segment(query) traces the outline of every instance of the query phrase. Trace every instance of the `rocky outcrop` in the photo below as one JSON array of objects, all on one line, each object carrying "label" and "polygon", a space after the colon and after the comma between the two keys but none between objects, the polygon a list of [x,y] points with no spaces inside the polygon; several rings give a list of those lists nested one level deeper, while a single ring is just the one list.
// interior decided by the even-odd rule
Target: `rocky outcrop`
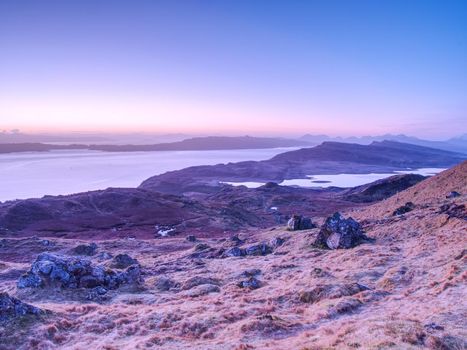
[{"label": "rocky outcrop", "polygon": [[124,284],[136,285],[142,281],[140,266],[136,264],[130,266],[122,271],[118,271],[110,269],[102,265],[92,265],[90,260],[72,257],[63,256],[47,253],[43,253],[38,256],[36,260],[32,265],[30,271],[20,277],[17,283],[18,288],[58,287],[71,289],[82,288],[89,288],[102,287],[108,289],[115,289]]},{"label": "rocky outcrop", "polygon": [[392,214],[394,216],[401,215],[409,212],[413,210],[415,207],[414,203],[410,202],[406,202],[403,206],[398,207]]},{"label": "rocky outcrop", "polygon": [[310,218],[307,218],[300,215],[294,215],[288,220],[287,225],[287,230],[291,231],[304,230],[315,228],[317,227],[312,221]]},{"label": "rocky outcrop", "polygon": [[400,175],[396,175],[367,184],[350,189],[345,191],[343,198],[350,201],[358,203],[368,203],[382,200],[392,196],[417,184],[427,178],[423,176],[415,174],[402,174]]},{"label": "rocky outcrop", "polygon": [[335,213],[330,217],[328,217],[322,226],[318,235],[314,243],[314,245],[321,248],[336,249],[347,249],[352,248],[361,243],[368,240],[360,224],[350,217],[346,219],[339,213]]},{"label": "rocky outcrop", "polygon": [[72,253],[76,255],[80,255],[91,256],[96,254],[97,246],[97,244],[93,243],[89,244],[81,244],[72,249]]},{"label": "rocky outcrop", "polygon": [[360,292],[368,289],[368,288],[358,283],[348,283],[346,284],[320,284],[307,291],[304,291],[299,294],[299,300],[304,303],[315,303],[325,299],[333,299],[340,298],[346,296],[351,296]]},{"label": "rocky outcrop", "polygon": [[23,302],[13,297],[6,293],[0,293],[0,324],[4,324],[9,322],[15,319],[30,315],[35,316],[39,316],[47,313],[43,310]]},{"label": "rocky outcrop", "polygon": [[221,257],[232,257],[255,256],[262,256],[270,254],[273,252],[273,247],[264,242],[258,244],[252,245],[245,248],[235,247],[228,249],[222,252]]}]

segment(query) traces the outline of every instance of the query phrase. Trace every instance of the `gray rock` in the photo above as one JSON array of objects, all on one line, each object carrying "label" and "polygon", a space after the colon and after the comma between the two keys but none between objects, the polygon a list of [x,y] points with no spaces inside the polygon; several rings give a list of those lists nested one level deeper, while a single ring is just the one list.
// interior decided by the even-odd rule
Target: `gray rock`
[{"label": "gray rock", "polygon": [[196,236],[192,235],[188,235],[186,238],[187,241],[190,242],[196,242],[197,240]]},{"label": "gray rock", "polygon": [[168,278],[164,277],[159,277],[155,282],[155,288],[159,291],[169,291],[170,289],[178,287],[178,283]]},{"label": "gray rock", "polygon": [[72,253],[78,255],[80,255],[91,256],[96,254],[97,246],[97,244],[93,243],[89,244],[83,244],[79,245],[72,249]]},{"label": "gray rock", "polygon": [[251,277],[247,280],[242,281],[237,284],[240,288],[256,289],[260,288],[262,284],[259,280],[254,277]]},{"label": "gray rock", "polygon": [[261,274],[261,270],[259,269],[249,269],[242,272],[243,273],[239,276],[244,277],[253,277],[257,275]]},{"label": "gray rock", "polygon": [[207,294],[220,292],[220,288],[216,285],[212,284],[202,284],[204,285],[199,285],[191,289],[185,293],[187,296],[192,297],[197,297],[202,296]]},{"label": "gray rock", "polygon": [[363,231],[360,224],[350,217],[346,219],[339,213],[336,213],[332,216],[327,218],[320,230],[314,244],[317,247],[333,249],[348,249],[368,240]]},{"label": "gray rock", "polygon": [[129,266],[138,264],[138,261],[127,254],[118,254],[118,255],[114,257],[113,261],[112,266],[116,268],[120,268],[120,269],[129,267]]},{"label": "gray rock", "polygon": [[289,220],[287,223],[287,229],[290,231],[303,230],[315,228],[317,227],[312,221],[310,218],[307,218],[300,215],[293,215]]},{"label": "gray rock", "polygon": [[272,253],[273,249],[267,244],[263,242],[262,243],[255,245],[250,246],[245,249],[245,254],[247,255],[254,256],[267,255]]},{"label": "gray rock", "polygon": [[456,198],[461,196],[462,195],[458,192],[456,191],[452,191],[445,197],[449,199],[452,198]]},{"label": "gray rock", "polygon": [[17,283],[17,287],[20,288],[34,288],[41,287],[43,284],[41,277],[31,272],[28,272],[20,277]]},{"label": "gray rock", "polygon": [[220,283],[221,282],[217,279],[208,277],[196,276],[189,279],[182,284],[182,290],[187,290],[191,289],[196,286],[207,284],[214,285],[219,285]]},{"label": "gray rock", "polygon": [[223,254],[224,257],[238,257],[245,256],[246,254],[245,250],[238,247],[232,247],[234,248],[227,249]]},{"label": "gray rock", "polygon": [[404,205],[396,209],[392,214],[394,216],[401,215],[407,213],[411,211],[415,208],[415,206],[412,202],[408,202]]},{"label": "gray rock", "polygon": [[86,299],[94,301],[99,301],[103,299],[103,297],[108,291],[107,289],[101,286],[97,286],[99,287],[92,288],[88,293],[87,292]]},{"label": "gray rock", "polygon": [[38,316],[42,315],[46,313],[45,311],[21,301],[20,300],[10,296],[6,293],[0,293],[0,324],[4,324],[9,322],[15,319],[30,315],[34,316]]},{"label": "gray rock", "polygon": [[114,271],[99,265],[93,266],[89,260],[80,258],[63,256],[47,253],[41,253],[34,262],[29,272],[20,277],[17,284],[18,288],[34,288],[50,286],[58,286],[69,289],[80,288],[88,288],[104,287],[110,289],[114,289],[123,284],[128,284],[135,285],[142,282],[140,265],[131,265],[124,271]]}]

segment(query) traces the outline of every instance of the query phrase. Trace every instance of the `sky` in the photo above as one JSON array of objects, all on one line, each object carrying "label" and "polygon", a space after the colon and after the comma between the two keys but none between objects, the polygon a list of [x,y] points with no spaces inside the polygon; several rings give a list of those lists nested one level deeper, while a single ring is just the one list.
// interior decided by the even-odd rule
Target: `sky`
[{"label": "sky", "polygon": [[310,133],[348,136],[391,133],[401,133],[433,139],[442,139],[467,132],[467,1],[393,0],[388,1],[342,0],[282,0],[222,0],[112,1],[86,0],[49,1],[0,0],[0,129],[18,129],[28,132],[100,131],[113,132],[173,132],[214,134],[295,135]]}]

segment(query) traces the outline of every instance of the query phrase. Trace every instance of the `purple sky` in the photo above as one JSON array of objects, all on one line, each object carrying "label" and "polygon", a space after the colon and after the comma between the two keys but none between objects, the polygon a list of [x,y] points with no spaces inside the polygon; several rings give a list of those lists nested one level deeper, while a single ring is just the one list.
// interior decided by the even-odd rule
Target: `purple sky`
[{"label": "purple sky", "polygon": [[326,133],[334,135],[400,133],[432,138],[443,138],[467,132],[467,1],[366,1],[362,0],[290,1],[196,1],[47,1],[0,0],[0,129],[18,128],[25,131],[136,131],[276,135],[297,135],[307,133]]}]

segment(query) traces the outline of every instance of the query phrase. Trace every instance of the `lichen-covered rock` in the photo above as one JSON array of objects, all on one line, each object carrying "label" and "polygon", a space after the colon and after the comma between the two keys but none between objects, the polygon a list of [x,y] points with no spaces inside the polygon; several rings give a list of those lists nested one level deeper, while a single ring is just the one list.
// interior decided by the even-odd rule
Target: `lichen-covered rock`
[{"label": "lichen-covered rock", "polygon": [[79,288],[89,288],[104,287],[110,289],[115,289],[124,284],[138,284],[142,282],[140,266],[136,264],[130,266],[123,271],[116,271],[100,265],[93,266],[90,261],[82,258],[63,256],[47,253],[43,253],[38,256],[36,260],[32,265],[30,271],[20,277],[17,284],[18,288],[34,288],[51,286],[55,286],[72,289]]},{"label": "lichen-covered rock", "polygon": [[310,218],[307,218],[300,215],[294,215],[288,220],[287,225],[287,229],[290,231],[303,230],[315,228],[317,227],[312,221]]},{"label": "lichen-covered rock", "polygon": [[364,241],[368,240],[363,231],[360,224],[350,217],[346,219],[339,213],[335,213],[330,217],[328,217],[322,226],[314,243],[314,245],[321,248],[338,249],[348,249],[356,246]]},{"label": "lichen-covered rock", "polygon": [[23,302],[15,298],[10,296],[6,293],[0,293],[0,324],[9,322],[17,318],[23,317],[28,315],[39,316],[45,314],[44,310],[38,308]]}]

